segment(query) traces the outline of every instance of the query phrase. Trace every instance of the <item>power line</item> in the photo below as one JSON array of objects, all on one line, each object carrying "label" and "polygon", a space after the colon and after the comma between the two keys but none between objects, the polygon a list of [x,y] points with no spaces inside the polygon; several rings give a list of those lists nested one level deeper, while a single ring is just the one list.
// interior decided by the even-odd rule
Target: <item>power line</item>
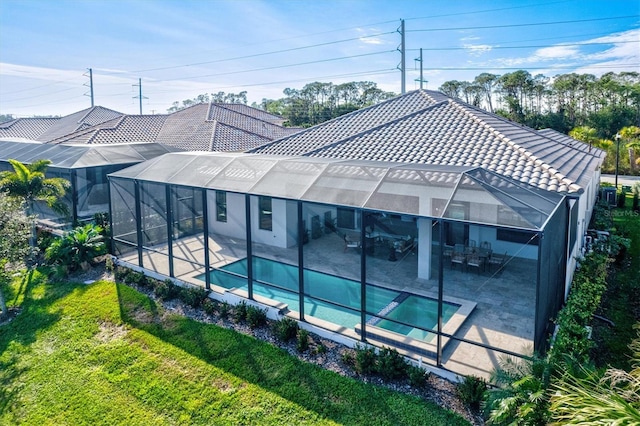
[{"label": "power line", "polygon": [[446,31],[457,31],[462,30],[483,29],[508,28],[517,27],[534,26],[551,25],[575,23],[593,22],[598,21],[632,18],[638,18],[640,15],[628,15],[626,16],[612,17],[602,18],[598,18],[579,20],[544,22],[537,23],[515,24],[500,25],[486,26],[464,27],[440,28],[410,30],[406,32],[423,32]]},{"label": "power line", "polygon": [[133,73],[154,71],[172,69],[184,67],[197,66],[216,63],[226,62],[234,60],[245,59],[271,55],[274,54],[296,51],[317,47],[337,44],[351,41],[360,40],[364,38],[371,38],[395,33],[395,31],[381,33],[365,36],[361,36],[354,38],[340,40],[299,47],[279,50],[235,57],[215,60],[182,65],[171,66],[131,71]]},{"label": "power line", "polygon": [[[561,47],[578,46],[603,45],[634,43],[640,43],[640,40],[631,40],[629,41],[596,42],[578,43],[566,43],[550,45],[535,45],[513,46],[496,46],[490,45],[489,50],[510,49],[539,48]],[[428,48],[422,48],[422,50],[433,51],[467,50],[473,50],[473,45],[465,47],[450,47]],[[409,51],[417,51],[421,49],[406,49]]]},{"label": "power line", "polygon": [[[391,53],[395,52],[397,50],[387,50],[389,51],[384,51],[355,55],[333,58],[284,65],[259,68],[246,70],[225,72],[226,73],[219,73],[187,77],[191,79],[229,75],[233,75],[237,74],[276,69],[287,68],[297,66],[307,65],[321,63],[336,61],[355,58],[369,56]],[[179,78],[156,80],[158,82],[181,80],[184,78],[183,77]]]}]

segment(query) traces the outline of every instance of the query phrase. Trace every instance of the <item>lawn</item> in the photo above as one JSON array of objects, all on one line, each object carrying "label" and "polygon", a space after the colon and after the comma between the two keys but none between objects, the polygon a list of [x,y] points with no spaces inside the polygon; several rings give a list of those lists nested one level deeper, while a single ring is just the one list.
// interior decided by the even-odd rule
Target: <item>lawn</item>
[{"label": "lawn", "polygon": [[597,314],[613,322],[613,326],[604,321],[594,320],[594,338],[597,344],[593,357],[598,367],[606,367],[610,366],[628,371],[631,369],[631,359],[628,346],[637,335],[634,325],[640,323],[640,214],[632,210],[632,196],[628,192],[624,208],[617,208],[611,211],[614,226],[627,237],[631,238],[631,246],[623,263],[612,265],[608,286]]},{"label": "lawn", "polygon": [[103,281],[88,285],[72,283],[49,283],[43,275],[36,271],[15,280],[14,285],[6,295],[10,306],[21,306],[21,313],[9,323],[0,326],[0,424],[67,425],[125,424],[130,425],[195,424],[220,425],[357,424],[366,425],[452,425],[469,423],[457,415],[418,398],[360,382],[303,362],[276,347],[236,332],[169,313],[146,296],[124,285]]}]

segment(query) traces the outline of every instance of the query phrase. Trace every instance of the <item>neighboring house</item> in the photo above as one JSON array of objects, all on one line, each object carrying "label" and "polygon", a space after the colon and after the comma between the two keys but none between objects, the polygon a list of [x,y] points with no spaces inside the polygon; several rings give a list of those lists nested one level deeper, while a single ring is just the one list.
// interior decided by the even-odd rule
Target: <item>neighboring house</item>
[{"label": "neighboring house", "polygon": [[244,151],[267,143],[300,130],[296,128],[286,128],[281,126],[282,118],[242,104],[220,104],[204,103],[189,107],[171,114],[153,115],[122,115],[107,121],[47,140],[48,143],[65,143],[108,144],[138,142],[154,142],[184,150],[197,151]]},{"label": "neighboring house", "polygon": [[66,224],[92,218],[95,213],[109,213],[107,174],[176,150],[156,143],[137,143],[102,145],[66,145],[46,144],[36,141],[0,139],[0,171],[14,171],[8,160],[13,159],[27,165],[37,160],[44,159],[52,161],[47,170],[47,176],[66,178],[71,184],[71,189],[64,198],[70,209],[70,218],[60,218],[43,204],[36,206],[41,223],[54,227],[62,227]]},{"label": "neighboring house", "polygon": [[23,138],[43,142],[47,142],[55,139],[61,136],[110,120],[114,118],[123,116],[123,114],[103,107],[98,106],[86,109],[63,117],[55,118],[20,118],[8,121],[0,124],[0,138]]},{"label": "neighboring house", "polygon": [[156,142],[191,151],[244,151],[264,144],[299,131],[301,129],[281,127],[282,118],[268,113],[264,111],[241,104],[204,103],[189,107],[171,114],[167,118],[156,138]]},{"label": "neighboring house", "polygon": [[488,375],[502,354],[525,356],[529,347],[544,351],[552,329],[552,321],[564,299],[569,279],[595,197],[603,153],[551,131],[537,132],[433,91],[415,91],[262,145],[249,153],[171,153],[109,175],[114,252],[122,262],[211,289],[216,298],[233,302],[245,299],[269,307],[270,316],[288,315],[299,320],[303,326],[348,343],[364,341],[380,346],[392,346],[411,358],[462,374]]}]

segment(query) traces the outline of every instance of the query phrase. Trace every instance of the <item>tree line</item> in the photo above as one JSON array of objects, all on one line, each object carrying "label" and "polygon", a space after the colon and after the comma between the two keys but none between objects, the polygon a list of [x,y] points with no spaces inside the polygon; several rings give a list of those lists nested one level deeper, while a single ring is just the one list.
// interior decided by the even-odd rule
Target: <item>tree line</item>
[{"label": "tree line", "polygon": [[473,81],[447,81],[440,86],[439,90],[449,96],[479,107],[535,129],[552,128],[565,134],[580,126],[587,126],[595,129],[599,138],[611,140],[623,127],[636,126],[640,123],[640,72],[609,72],[599,77],[589,74],[572,73],[557,75],[553,79],[540,74],[534,76],[523,69],[502,75],[482,73],[475,77]]},{"label": "tree line", "polygon": [[[254,102],[251,106],[284,117],[286,121],[285,125],[293,127],[309,127],[340,116],[356,110],[396,96],[394,92],[387,92],[378,88],[375,82],[366,81],[339,84],[315,82],[307,84],[301,89],[287,88],[283,90],[284,97],[279,99],[270,99],[264,98],[258,103]],[[168,112],[174,112],[199,103],[210,102],[233,103],[240,103],[247,104],[246,90],[238,94],[221,92],[214,94],[201,94],[194,98],[174,103]]]}]

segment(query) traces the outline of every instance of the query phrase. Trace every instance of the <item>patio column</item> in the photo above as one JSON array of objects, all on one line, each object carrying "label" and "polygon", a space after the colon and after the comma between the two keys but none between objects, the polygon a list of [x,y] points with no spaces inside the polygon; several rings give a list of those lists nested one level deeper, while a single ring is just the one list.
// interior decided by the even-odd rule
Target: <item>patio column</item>
[{"label": "patio column", "polygon": [[418,263],[418,278],[425,279],[430,279],[431,275],[432,236],[432,220],[420,216],[417,221],[418,231],[418,248],[419,252]]},{"label": "patio column", "polygon": [[437,341],[436,364],[438,367],[442,367],[442,335],[443,299],[443,294],[444,280],[443,276],[444,272],[443,266],[444,260],[444,222],[441,218],[438,222],[439,243],[438,254],[438,304]]}]

